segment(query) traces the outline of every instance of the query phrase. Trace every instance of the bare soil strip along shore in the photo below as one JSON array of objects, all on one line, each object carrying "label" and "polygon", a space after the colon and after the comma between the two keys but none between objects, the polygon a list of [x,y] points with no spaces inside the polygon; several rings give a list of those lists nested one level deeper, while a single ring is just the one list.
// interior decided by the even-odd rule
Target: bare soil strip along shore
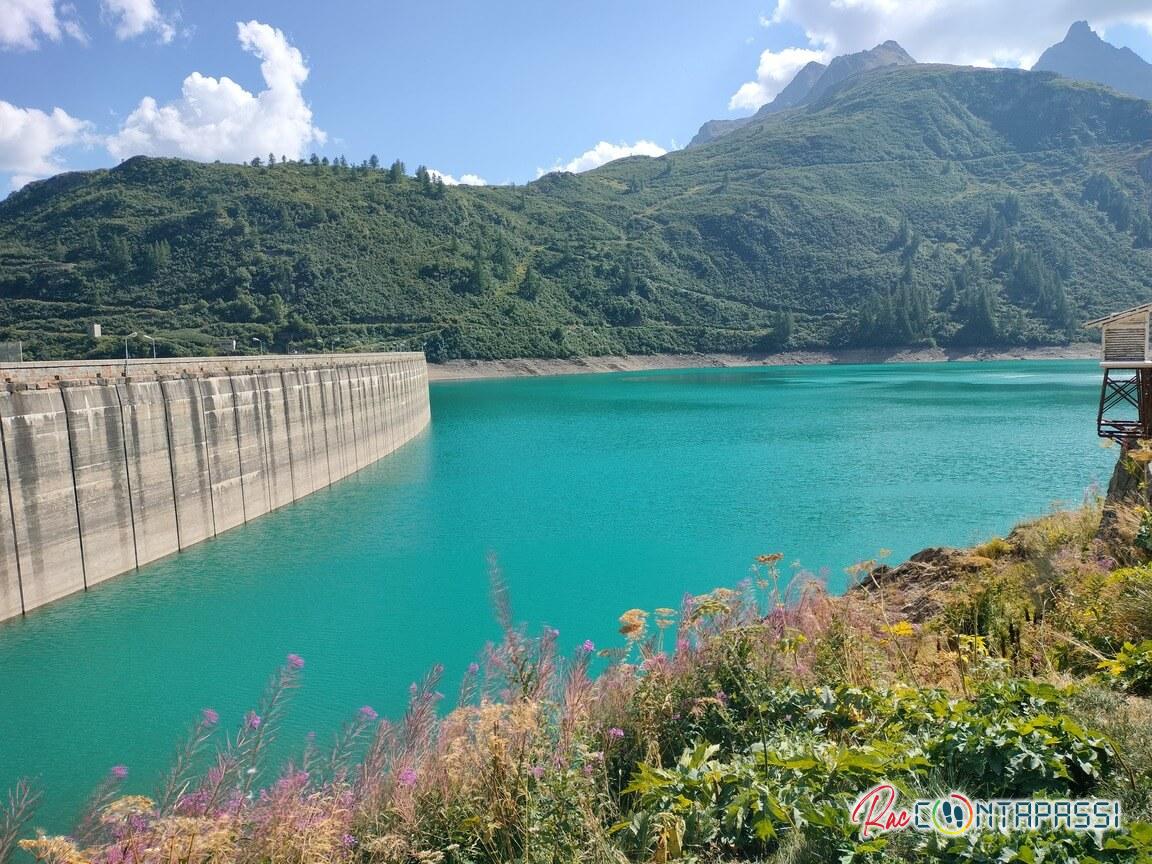
[{"label": "bare soil strip along shore", "polygon": [[807,365],[1024,360],[1062,360],[1095,359],[1099,357],[1099,346],[1091,343],[1077,343],[1066,346],[993,350],[954,350],[938,349],[908,350],[860,349],[836,351],[799,351],[768,355],[698,354],[607,356],[555,359],[527,358],[496,360],[454,360],[439,364],[428,363],[428,374],[431,381],[439,381],[677,369]]}]

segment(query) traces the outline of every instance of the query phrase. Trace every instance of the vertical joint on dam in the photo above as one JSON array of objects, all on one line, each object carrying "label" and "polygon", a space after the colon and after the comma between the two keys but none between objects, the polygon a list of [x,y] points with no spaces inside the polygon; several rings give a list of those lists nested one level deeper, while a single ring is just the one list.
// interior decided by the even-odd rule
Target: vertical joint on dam
[{"label": "vertical joint on dam", "polygon": [[430,418],[425,358],[420,352],[387,354],[194,358],[124,361],[18,363],[0,369],[0,494],[8,499],[0,503],[0,620],[14,617],[214,536],[322,488],[396,450],[426,427]]}]

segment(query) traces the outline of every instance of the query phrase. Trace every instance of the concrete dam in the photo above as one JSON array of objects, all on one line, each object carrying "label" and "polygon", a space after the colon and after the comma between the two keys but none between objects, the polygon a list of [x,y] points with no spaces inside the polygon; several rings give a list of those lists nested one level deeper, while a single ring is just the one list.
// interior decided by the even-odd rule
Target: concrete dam
[{"label": "concrete dam", "polygon": [[0,620],[11,618],[212,537],[316,491],[384,457],[418,434],[430,421],[426,362],[422,353],[365,354],[168,359],[150,360],[23,363],[0,368]]}]

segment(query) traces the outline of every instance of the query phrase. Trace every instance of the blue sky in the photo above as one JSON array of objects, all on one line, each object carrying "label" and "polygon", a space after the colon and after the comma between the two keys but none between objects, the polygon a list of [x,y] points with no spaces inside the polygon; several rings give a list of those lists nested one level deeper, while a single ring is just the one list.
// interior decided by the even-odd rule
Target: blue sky
[{"label": "blue sky", "polygon": [[748,114],[785,84],[800,64],[895,39],[920,60],[1027,66],[1077,18],[1087,18],[1111,40],[1152,58],[1152,1],[1108,0],[942,0],[933,5],[914,0],[711,0],[587,0],[580,4],[514,0],[299,4],[258,0],[186,3],[163,0],[0,0],[0,194],[22,182],[62,170],[107,166],[137,152],[234,161],[268,153],[343,155],[356,162],[371,155],[431,166],[455,179],[523,182],[555,167],[583,169],[631,151],[656,153],[684,145],[705,119]]}]

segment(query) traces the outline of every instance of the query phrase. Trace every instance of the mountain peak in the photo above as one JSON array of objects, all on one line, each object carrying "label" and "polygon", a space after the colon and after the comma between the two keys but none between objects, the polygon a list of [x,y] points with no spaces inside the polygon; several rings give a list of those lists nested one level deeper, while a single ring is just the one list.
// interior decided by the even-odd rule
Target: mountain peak
[{"label": "mountain peak", "polygon": [[1033,67],[1033,70],[1055,72],[1067,78],[1104,84],[1120,92],[1146,99],[1152,99],[1152,66],[1128,48],[1119,48],[1103,40],[1086,21],[1076,21],[1070,28],[1064,40],[1046,50]]},{"label": "mountain peak", "polygon": [[1065,38],[1066,41],[1078,38],[1091,37],[1100,38],[1085,20],[1073,22]]},{"label": "mountain peak", "polygon": [[836,57],[826,66],[813,60],[800,69],[789,84],[770,102],[764,105],[751,117],[709,121],[704,124],[688,144],[689,148],[703,145],[729,134],[755,120],[789,109],[812,103],[829,89],[852,76],[881,67],[896,65],[912,65],[917,62],[894,40],[888,40],[868,50]]}]

